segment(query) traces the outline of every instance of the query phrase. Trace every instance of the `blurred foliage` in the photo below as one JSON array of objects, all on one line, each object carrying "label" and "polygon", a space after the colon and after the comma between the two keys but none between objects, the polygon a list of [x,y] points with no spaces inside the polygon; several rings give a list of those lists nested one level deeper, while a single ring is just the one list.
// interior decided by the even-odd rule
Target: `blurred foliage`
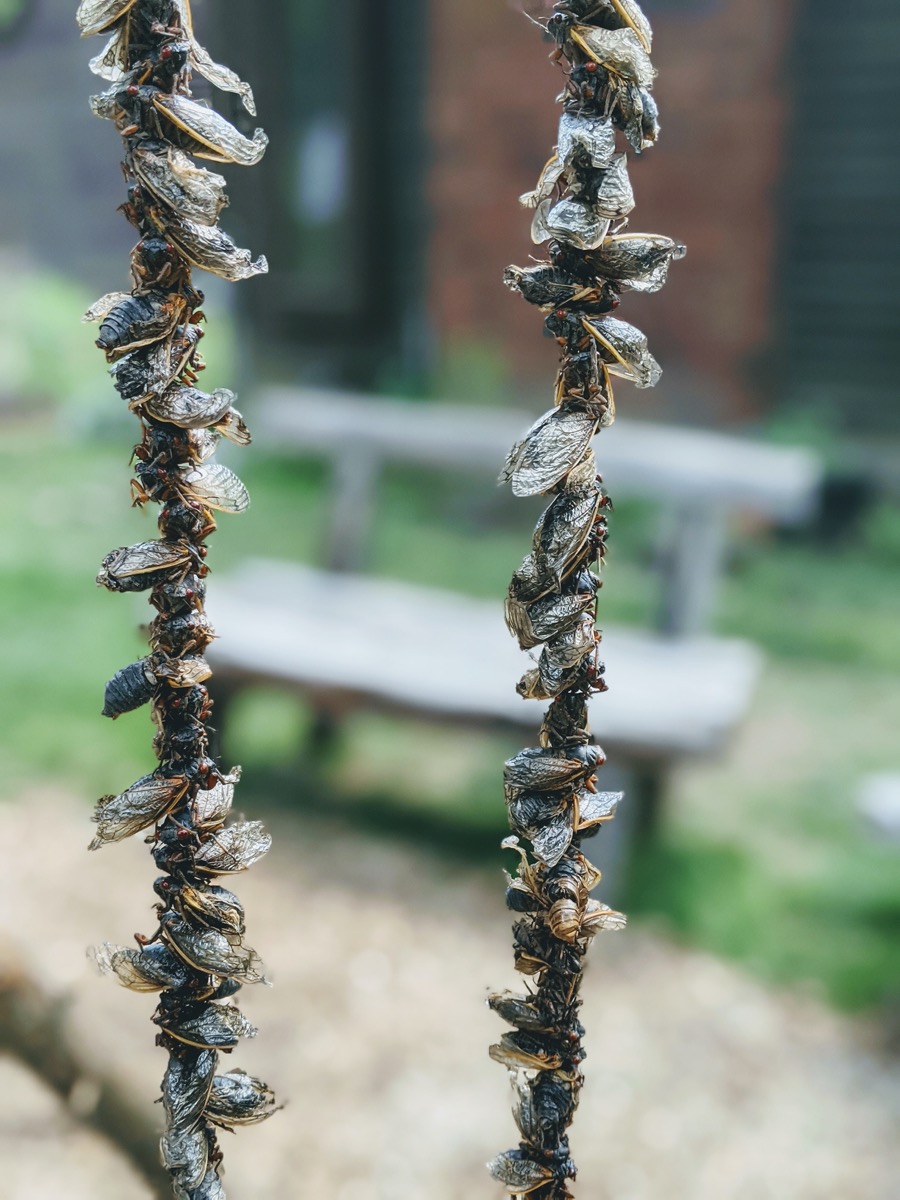
[{"label": "blurred foliage", "polygon": [[[858,1007],[900,992],[896,935],[900,912],[897,848],[878,844],[861,826],[851,804],[857,780],[866,771],[896,769],[896,727],[900,720],[899,647],[894,619],[900,512],[885,504],[873,511],[846,550],[757,536],[741,536],[722,599],[719,629],[758,640],[774,658],[753,719],[772,735],[745,751],[746,761],[684,768],[662,843],[639,866],[631,909],[666,918],[685,936],[779,981],[818,980],[837,1003]],[[106,441],[95,422],[90,438],[47,412],[5,419],[0,548],[4,587],[5,684],[0,699],[5,796],[54,778],[88,802],[144,773],[152,758],[147,710],[109,722],[99,718],[104,680],[145,651],[137,626],[148,613],[143,599],[98,592],[92,578],[108,550],[155,533],[152,515],[129,509],[126,417]],[[498,765],[513,746],[501,736],[468,734],[362,714],[352,718],[319,777],[323,803],[367,811],[370,826],[401,830],[415,812],[416,828],[440,830],[444,844],[483,848],[503,821]],[[397,470],[384,477],[371,552],[378,573],[498,598],[522,552],[523,509],[482,479],[475,488],[433,473]],[[230,456],[251,489],[254,507],[240,520],[224,518],[211,555],[213,577],[249,554],[314,561],[326,512],[325,467],[254,454]],[[303,706],[275,692],[242,696],[235,707],[232,740],[252,774],[291,795],[316,788],[295,764],[311,719]],[[605,620],[652,622],[656,589],[648,573],[657,522],[651,506],[623,503],[615,511],[609,570],[600,600]],[[108,414],[118,401],[101,375],[97,396]],[[97,364],[87,336],[95,382]]]}]

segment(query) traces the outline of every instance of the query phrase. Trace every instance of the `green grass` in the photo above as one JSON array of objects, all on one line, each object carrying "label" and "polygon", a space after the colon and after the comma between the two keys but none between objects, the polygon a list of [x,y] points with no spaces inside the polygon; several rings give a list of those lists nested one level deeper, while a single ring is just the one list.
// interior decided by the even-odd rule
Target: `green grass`
[{"label": "green grass", "polygon": [[[841,1006],[860,1007],[900,994],[898,849],[878,844],[858,824],[851,799],[861,773],[898,767],[896,730],[900,724],[900,641],[896,629],[896,572],[900,557],[900,517],[886,506],[875,513],[851,548],[841,551],[773,540],[741,539],[722,598],[719,630],[749,637],[769,651],[772,661],[754,713],[733,753],[723,763],[682,770],[662,839],[638,866],[630,909],[668,924],[680,935],[780,982],[813,981]],[[88,806],[99,794],[128,784],[152,764],[147,710],[109,722],[99,718],[104,681],[143,652],[141,598],[108,595],[92,582],[100,561],[111,548],[155,534],[152,516],[128,508],[128,423],[111,418],[109,438],[76,436],[78,423],[46,415],[5,423],[2,450],[0,537],[4,686],[0,691],[0,747],[4,762],[2,795],[11,800],[34,782],[61,781]],[[327,767],[328,803],[343,804],[392,829],[442,830],[447,846],[482,845],[503,820],[497,768],[509,742],[362,715],[349,723],[345,747]],[[466,483],[423,472],[391,473],[383,482],[370,549],[374,571],[499,599],[526,545],[527,508],[476,477]],[[231,457],[252,491],[253,507],[243,518],[223,518],[211,550],[212,579],[248,554],[315,560],[327,509],[325,472],[318,466],[265,458],[259,452]],[[622,504],[616,511],[601,610],[607,620],[650,623],[657,593],[648,567],[656,518],[649,507]],[[235,714],[235,740],[248,767],[283,790],[310,715],[279,694],[263,693],[244,697]]]}]

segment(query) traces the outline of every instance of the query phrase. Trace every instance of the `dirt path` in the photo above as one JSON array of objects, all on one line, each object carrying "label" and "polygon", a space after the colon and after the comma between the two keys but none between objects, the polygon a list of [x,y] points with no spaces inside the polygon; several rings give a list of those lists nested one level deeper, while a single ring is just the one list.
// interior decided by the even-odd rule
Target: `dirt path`
[{"label": "dirt path", "polygon": [[[483,1161],[514,1142],[505,1078],[485,1050],[503,1027],[481,1003],[488,988],[514,984],[501,885],[390,844],[357,839],[341,828],[297,824],[275,813],[276,850],[238,884],[251,918],[249,940],[264,954],[276,987],[244,991],[244,1009],[262,1032],[233,1056],[234,1063],[268,1079],[289,1105],[260,1129],[246,1131],[226,1143],[230,1200],[471,1200],[502,1195],[483,1170]],[[835,1016],[813,1000],[768,991],[726,965],[635,930],[595,944],[584,1015],[589,1032],[587,1082],[574,1138],[581,1200],[897,1200],[899,1171],[900,1072],[870,1051],[865,1028]],[[151,930],[152,865],[140,841],[87,856],[87,807],[68,797],[41,792],[4,811],[5,866],[0,881],[0,920],[50,988],[70,992],[72,1032],[153,1100],[163,1062],[147,1020],[153,1004],[93,976],[83,948],[94,940],[130,941],[134,930]],[[12,1063],[0,1063],[0,1200],[141,1200],[146,1191],[130,1170],[100,1139],[86,1133],[41,1087]]]}]

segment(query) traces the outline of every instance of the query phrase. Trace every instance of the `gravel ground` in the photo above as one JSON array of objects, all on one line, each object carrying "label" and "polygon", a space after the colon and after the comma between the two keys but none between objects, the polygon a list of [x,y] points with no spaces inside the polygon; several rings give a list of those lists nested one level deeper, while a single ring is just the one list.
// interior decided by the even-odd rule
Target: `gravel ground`
[{"label": "gravel ground", "polygon": [[[503,1027],[481,1002],[489,988],[514,985],[501,880],[459,871],[433,857],[318,823],[298,824],[279,811],[271,816],[277,848],[238,884],[250,915],[249,941],[264,953],[275,987],[244,990],[243,1007],[262,1032],[233,1056],[234,1063],[268,1079],[288,1105],[266,1125],[225,1140],[230,1200],[422,1200],[469,1200],[501,1196],[481,1164],[514,1141],[506,1081],[485,1050]],[[585,1023],[589,1031],[587,1081],[573,1139],[581,1200],[898,1200],[900,1072],[877,1054],[873,1033],[805,996],[772,992],[726,965],[638,930],[597,941],[585,993]],[[83,947],[104,939],[129,942],[135,930],[151,931],[152,865],[140,840],[87,856],[87,809],[72,797],[36,791],[4,812],[5,865],[0,882],[0,921],[46,986],[68,996],[71,1036],[152,1101],[164,1063],[147,1022],[153,1004],[94,976]],[[148,1193],[125,1161],[65,1111],[41,1084],[10,1060],[0,1062],[0,1200],[142,1200]]]}]

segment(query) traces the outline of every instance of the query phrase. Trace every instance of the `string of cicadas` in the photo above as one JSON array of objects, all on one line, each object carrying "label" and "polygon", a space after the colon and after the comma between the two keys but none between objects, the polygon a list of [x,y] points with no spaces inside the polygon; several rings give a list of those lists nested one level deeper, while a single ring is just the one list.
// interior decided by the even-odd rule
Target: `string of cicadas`
[{"label": "string of cicadas", "polygon": [[520,855],[516,876],[508,876],[507,905],[517,918],[513,928],[515,968],[531,982],[526,992],[492,994],[488,1005],[512,1027],[489,1052],[511,1072],[519,1146],[494,1158],[488,1169],[511,1193],[535,1200],[565,1200],[576,1173],[567,1136],[582,1085],[583,1031],[579,1016],[584,957],[595,934],[624,927],[624,917],[590,895],[601,876],[582,853],[581,842],[613,817],[623,794],[598,791],[596,777],[606,758],[588,732],[590,698],[606,690],[597,619],[598,565],[604,560],[611,504],[598,473],[591,441],[614,420],[613,376],[649,388],[661,374],[639,329],[611,315],[624,291],[654,292],[664,284],[670,262],[684,254],[684,247],[665,237],[628,230],[634,200],[622,141],[638,154],[658,137],[649,23],[634,0],[558,0],[544,28],[555,43],[554,59],[564,67],[565,83],[556,148],[532,192],[520,198],[533,212],[532,239],[547,246],[547,260],[525,268],[510,266],[503,281],[545,314],[545,326],[562,351],[553,408],[539,419],[511,451],[501,477],[517,496],[552,495],[535,528],[531,549],[513,575],[505,603],[506,623],[522,649],[541,652],[516,686],[521,697],[551,701],[540,730],[538,747],[523,750],[504,765],[505,796],[512,834],[503,844]]},{"label": "string of cicadas", "polygon": [[123,139],[127,199],[121,209],[140,237],[131,255],[132,290],[107,294],[84,317],[100,324],[96,343],[105,353],[114,387],[140,421],[141,439],[134,452],[133,501],[159,505],[158,538],[114,550],[104,559],[96,582],[113,592],[147,592],[156,614],[149,627],[148,655],[118,671],[106,686],[103,714],[113,718],[149,703],[156,731],[153,746],[159,765],[119,794],[105,796],[96,804],[93,849],[147,831],[156,868],[157,928],[131,948],[105,945],[96,954],[101,967],[135,992],[160,993],[154,1020],[158,1042],[170,1055],[161,1090],[166,1123],[160,1151],[178,1200],[223,1200],[217,1131],[263,1120],[274,1110],[274,1096],[264,1083],[238,1070],[220,1071],[220,1057],[256,1031],[230,1000],[243,985],[265,982],[258,954],[245,943],[244,908],[235,894],[219,882],[250,867],[269,850],[270,838],[258,821],[229,821],[240,768],[224,773],[210,752],[210,669],[204,653],[215,635],[205,611],[207,537],[216,529],[214,512],[241,513],[250,504],[246,488],[230,469],[212,459],[223,437],[241,447],[251,440],[231,390],[198,388],[203,294],[191,284],[194,267],[234,281],[266,271],[267,263],[237,246],[216,222],[227,201],[224,178],[192,160],[251,165],[260,160],[268,140],[260,129],[249,138],[189,92],[192,72],[200,72],[216,87],[237,93],[250,114],[255,112],[251,89],[227,68],[214,62],[194,37],[189,0],[82,0],[76,16],[83,36],[106,33],[109,41],[90,65],[110,86],[90,102],[94,114],[114,121]]}]

